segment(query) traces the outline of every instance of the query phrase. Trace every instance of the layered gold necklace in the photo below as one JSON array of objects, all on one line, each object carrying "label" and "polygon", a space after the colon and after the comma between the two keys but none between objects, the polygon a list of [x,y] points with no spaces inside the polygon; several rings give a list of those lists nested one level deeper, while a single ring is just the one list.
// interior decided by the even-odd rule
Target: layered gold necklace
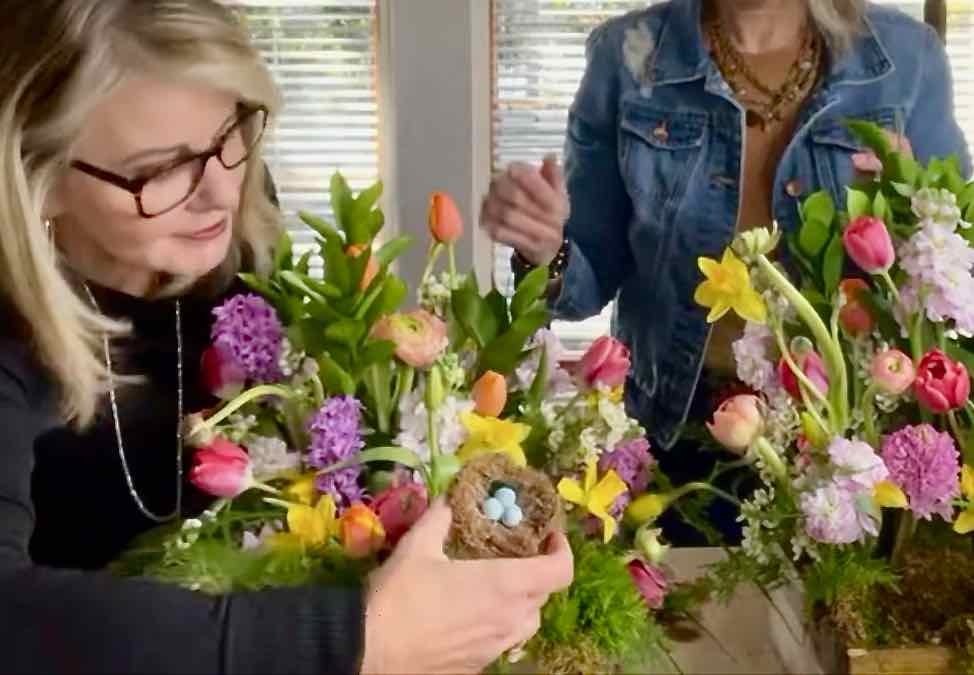
[{"label": "layered gold necklace", "polygon": [[710,22],[708,33],[713,57],[718,67],[740,103],[746,107],[746,122],[749,127],[759,127],[763,130],[781,122],[785,108],[806,98],[815,86],[820,72],[824,52],[822,40],[817,32],[806,26],[802,33],[802,42],[798,54],[782,84],[776,87],[761,80],[746,62],[744,57],[733,44],[720,18],[716,17]]}]

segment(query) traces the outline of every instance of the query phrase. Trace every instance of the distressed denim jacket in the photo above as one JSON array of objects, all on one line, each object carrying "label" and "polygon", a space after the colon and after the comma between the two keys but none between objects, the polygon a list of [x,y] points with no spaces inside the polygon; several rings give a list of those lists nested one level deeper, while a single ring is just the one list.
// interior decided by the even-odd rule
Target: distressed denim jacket
[{"label": "distressed denim jacket", "polygon": [[[558,318],[577,320],[593,316],[615,299],[613,333],[630,348],[634,367],[626,390],[630,412],[645,424],[656,445],[669,449],[678,438],[700,377],[709,331],[705,311],[693,302],[694,289],[702,279],[697,266],[698,256],[718,257],[733,238],[739,205],[744,136],[744,112],[705,49],[700,28],[701,0],[671,0],[612,20],[595,29],[588,41],[588,67],[570,112],[564,165],[572,211],[565,232],[571,248],[560,294],[551,304]],[[854,174],[851,156],[862,149],[843,126],[845,118],[867,119],[908,137],[918,159],[956,154],[968,176],[970,159],[953,111],[952,83],[945,51],[934,30],[896,11],[870,5],[866,28],[843,58],[830,60],[821,84],[801,110],[797,129],[778,166],[772,199],[772,214],[786,231],[797,226],[799,199],[824,188],[839,202]]]}]

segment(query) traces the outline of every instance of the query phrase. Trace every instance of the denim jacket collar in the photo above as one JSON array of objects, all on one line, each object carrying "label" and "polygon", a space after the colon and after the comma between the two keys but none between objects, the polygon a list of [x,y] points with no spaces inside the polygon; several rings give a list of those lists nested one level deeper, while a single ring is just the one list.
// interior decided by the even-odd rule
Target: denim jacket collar
[{"label": "denim jacket collar", "polygon": [[[714,77],[712,61],[705,47],[702,33],[700,29],[703,0],[677,0],[671,4],[668,16],[665,20],[658,39],[652,71],[654,86],[667,85]],[[869,84],[889,75],[894,71],[893,62],[868,17],[865,22],[865,31],[858,39],[859,43],[856,48],[831,64],[825,83],[825,89],[846,85],[860,85]]]}]

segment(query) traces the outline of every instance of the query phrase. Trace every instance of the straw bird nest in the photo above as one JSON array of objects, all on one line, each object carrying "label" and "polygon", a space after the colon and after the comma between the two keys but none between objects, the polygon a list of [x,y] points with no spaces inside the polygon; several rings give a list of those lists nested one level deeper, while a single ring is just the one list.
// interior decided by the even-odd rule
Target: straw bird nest
[{"label": "straw bird nest", "polygon": [[[458,475],[448,497],[453,516],[449,554],[458,559],[511,558],[529,557],[541,554],[544,543],[550,534],[563,528],[564,518],[559,498],[550,478],[534,468],[516,466],[505,454],[493,453],[477,457],[468,462]],[[503,518],[492,517],[485,505],[492,496],[501,495],[504,490],[515,493],[517,510],[521,518],[509,518],[506,510]]]}]

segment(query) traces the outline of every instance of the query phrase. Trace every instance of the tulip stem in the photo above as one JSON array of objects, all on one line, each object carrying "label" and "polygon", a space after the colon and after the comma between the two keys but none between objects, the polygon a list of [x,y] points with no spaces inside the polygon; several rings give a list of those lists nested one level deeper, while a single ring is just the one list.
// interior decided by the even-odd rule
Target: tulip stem
[{"label": "tulip stem", "polygon": [[435,242],[431,247],[429,251],[427,264],[422,275],[420,283],[420,288],[424,287],[430,276],[437,261],[443,250],[443,244],[439,242]]},{"label": "tulip stem", "polygon": [[[832,339],[826,326],[812,305],[770,261],[766,255],[758,255],[756,261],[770,282],[788,301],[811,331],[821,351],[829,377],[829,399],[832,404],[828,407],[833,433],[842,434],[848,426],[848,377],[844,355],[838,342]],[[796,376],[802,371],[796,370]]]},{"label": "tulip stem", "polygon": [[826,433],[831,434],[832,426],[824,421],[816,408],[809,399],[809,394],[813,395],[824,407],[830,419],[834,417],[830,402],[825,396],[810,380],[798,366],[794,360],[785,342],[782,330],[777,326],[773,332],[784,360],[800,384],[799,390],[807,411]]},{"label": "tulip stem", "polygon": [[899,511],[900,518],[895,537],[891,560],[894,570],[901,563],[909,542],[915,531],[916,522],[910,511],[904,509]]},{"label": "tulip stem", "polygon": [[729,493],[708,483],[700,482],[692,482],[685,484],[668,495],[670,504],[675,501],[692,492],[699,491],[706,491],[739,507],[741,506],[741,501],[737,498]]},{"label": "tulip stem", "polygon": [[295,394],[292,390],[283,386],[273,385],[261,385],[250,389],[242,393],[228,403],[215,414],[192,429],[189,435],[194,435],[203,431],[212,430],[221,422],[248,403],[257,399],[269,396],[275,396],[289,400]]},{"label": "tulip stem", "polygon": [[316,405],[319,409],[324,404],[325,396],[324,388],[320,377],[316,374],[311,376],[310,381]]},{"label": "tulip stem", "polygon": [[[271,494],[278,495],[282,494],[281,491],[267,484],[259,482],[255,482],[251,487],[258,490],[266,492]],[[229,504],[228,506],[228,512],[229,510]]]},{"label": "tulip stem", "polygon": [[455,252],[455,245],[452,241],[447,244],[448,258],[448,266],[450,282],[450,288],[451,292],[456,286],[457,270]]},{"label": "tulip stem", "polygon": [[752,448],[755,452],[764,462],[767,467],[782,484],[786,483],[788,475],[787,468],[773,447],[767,439],[761,436],[752,444]]},{"label": "tulip stem", "polygon": [[893,281],[887,269],[877,274],[884,280],[884,282],[890,291],[895,303],[900,303],[900,297],[897,286]]},{"label": "tulip stem", "polygon": [[868,443],[875,449],[878,449],[880,439],[875,427],[875,398],[878,391],[878,387],[875,383],[871,383],[867,388],[862,400],[862,408],[864,423],[864,428]]},{"label": "tulip stem", "polygon": [[965,462],[969,461],[969,456],[966,438],[957,418],[955,411],[952,410],[947,412],[947,418],[951,429],[955,437],[957,443],[960,447],[962,456]]}]

